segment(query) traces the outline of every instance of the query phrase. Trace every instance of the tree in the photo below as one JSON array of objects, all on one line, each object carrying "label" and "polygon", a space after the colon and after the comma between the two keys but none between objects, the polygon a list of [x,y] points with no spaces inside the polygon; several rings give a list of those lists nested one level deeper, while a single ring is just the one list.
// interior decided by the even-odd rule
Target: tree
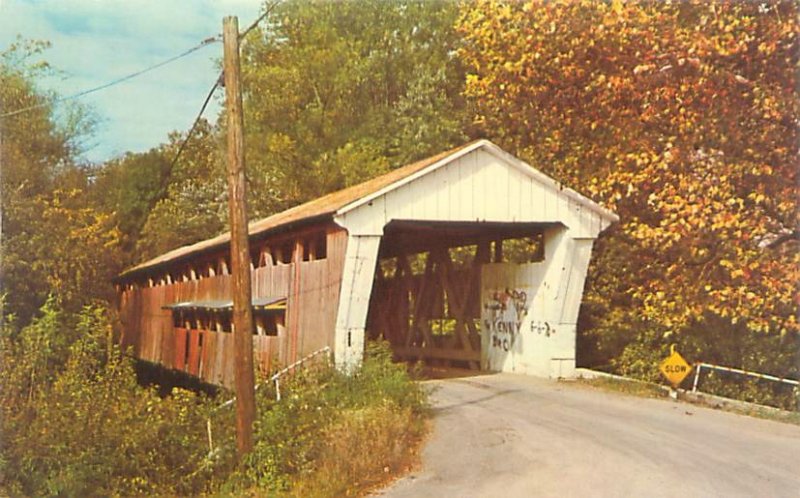
[{"label": "tree", "polygon": [[185,139],[185,135],[176,133],[170,137],[170,142],[153,152],[164,167],[160,187],[163,191],[154,193],[136,244],[136,257],[140,260],[155,256],[173,248],[215,236],[227,228],[227,195],[225,169],[221,160],[219,131],[202,120],[173,167],[169,169],[180,145]]},{"label": "tree", "polygon": [[129,253],[133,250],[151,211],[158,202],[166,196],[170,173],[170,159],[163,148],[155,148],[143,153],[127,153],[120,157],[109,160],[96,171],[91,187],[91,196],[95,205],[104,212],[113,213],[122,236],[122,250]]},{"label": "tree", "polygon": [[245,107],[247,156],[253,202],[251,206],[256,216],[266,214],[359,182],[407,162],[463,142],[462,71],[454,52],[458,39],[452,27],[457,14],[456,5],[445,2],[307,2],[291,1],[280,4],[271,16],[273,22],[244,41],[242,59]]},{"label": "tree", "polygon": [[795,2],[546,2],[506,3],[488,0],[464,5],[458,25],[466,43],[460,53],[468,68],[466,92],[475,106],[475,120],[484,132],[567,184],[590,194],[618,212],[623,221],[600,242],[590,280],[587,321],[609,333],[641,324],[661,337],[705,320],[708,313],[756,331],[797,335],[796,313],[800,255],[797,250],[798,140],[798,8]]},{"label": "tree", "polygon": [[109,297],[111,276],[117,271],[116,247],[118,236],[114,223],[108,217],[89,206],[85,193],[88,180],[87,169],[76,162],[81,138],[90,128],[90,123],[79,107],[59,111],[67,114],[56,117],[52,97],[39,91],[34,84],[35,78],[48,68],[45,63],[30,61],[41,53],[46,44],[19,42],[3,53],[0,59],[0,107],[6,112],[37,105],[26,112],[0,118],[0,157],[2,161],[2,215],[3,219],[2,260],[3,291],[6,295],[4,313],[18,314],[19,323],[24,325],[51,294],[55,295],[67,310],[76,310],[93,298]]},{"label": "tree", "polygon": [[21,109],[32,107],[26,112],[0,118],[0,158],[2,162],[2,198],[4,207],[18,199],[46,192],[54,187],[54,179],[59,173],[73,165],[74,145],[81,130],[80,126],[66,127],[54,121],[53,96],[45,93],[35,87],[34,80],[50,72],[47,62],[34,60],[50,45],[44,42],[19,40],[0,54],[0,113],[8,113]]},{"label": "tree", "polygon": [[3,277],[9,311],[17,313],[22,324],[26,322],[50,294],[57,297],[67,311],[74,312],[93,299],[112,299],[111,278],[120,270],[118,244],[119,232],[110,216],[99,212],[87,205],[85,195],[81,190],[59,190],[14,203],[4,212],[4,216],[15,221],[13,230],[6,234],[3,241]]},{"label": "tree", "polygon": [[[275,20],[264,29],[257,29],[244,41],[242,59],[248,175],[248,210],[251,218],[264,217],[310,199],[359,182],[464,141],[465,102],[461,95],[464,71],[454,53],[458,38],[452,26],[458,11],[452,3],[407,2],[386,4],[365,2],[286,2],[280,4],[269,18]],[[94,189],[104,209],[115,212],[128,250],[135,247],[136,260],[146,259],[176,247],[216,235],[227,228],[225,175],[220,153],[224,130],[203,121],[171,171],[169,166],[184,136],[174,133],[169,142],[145,154],[131,154],[111,162],[98,173]]]},{"label": "tree", "polygon": [[[14,334],[3,334],[0,338],[3,360],[0,364],[0,478],[0,491],[9,496],[165,496],[195,496],[202,493],[216,472],[227,471],[225,454],[209,457],[205,431],[196,429],[204,426],[217,405],[201,395],[176,388],[167,398],[160,396],[155,388],[138,385],[133,359],[123,355],[112,339],[112,318],[105,307],[89,306],[74,314],[65,313],[54,300],[49,300],[31,323]],[[229,416],[217,412],[216,444],[229,440]],[[73,429],[91,427],[89,431]]]}]

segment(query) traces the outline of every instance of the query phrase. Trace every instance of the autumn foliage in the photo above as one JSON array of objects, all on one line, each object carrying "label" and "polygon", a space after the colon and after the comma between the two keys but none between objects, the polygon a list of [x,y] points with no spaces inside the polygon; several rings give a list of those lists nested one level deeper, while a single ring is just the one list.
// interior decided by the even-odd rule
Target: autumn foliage
[{"label": "autumn foliage", "polygon": [[460,54],[468,69],[466,91],[476,108],[475,119],[486,133],[542,169],[616,210],[623,221],[600,245],[588,298],[606,325],[646,322],[667,332],[683,329],[712,315],[745,324],[751,331],[797,334],[797,283],[800,276],[800,254],[797,250],[798,142],[798,63],[800,59],[798,8],[796,2],[661,2],[531,1],[522,3],[487,0],[464,6],[458,27],[465,41]]}]

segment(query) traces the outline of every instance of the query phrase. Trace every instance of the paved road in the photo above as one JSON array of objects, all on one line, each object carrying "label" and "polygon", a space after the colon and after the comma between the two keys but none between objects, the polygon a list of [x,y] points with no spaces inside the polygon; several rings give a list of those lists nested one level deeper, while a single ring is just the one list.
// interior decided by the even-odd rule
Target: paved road
[{"label": "paved road", "polygon": [[555,382],[514,375],[500,374],[431,381],[435,411],[434,430],[423,454],[422,468],[377,495],[394,498],[455,497],[663,497],[677,498],[714,496],[727,497],[800,497],[800,426],[762,420],[661,399],[646,399],[601,391],[571,383]]}]

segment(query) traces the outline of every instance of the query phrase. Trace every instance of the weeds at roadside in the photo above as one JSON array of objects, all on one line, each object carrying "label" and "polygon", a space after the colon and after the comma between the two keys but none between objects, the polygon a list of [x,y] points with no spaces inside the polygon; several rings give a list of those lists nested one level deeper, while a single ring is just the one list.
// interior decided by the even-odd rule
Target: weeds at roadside
[{"label": "weeds at roadside", "polygon": [[[789,411],[732,400],[726,400],[703,393],[685,393],[678,397],[682,401],[695,405],[768,420],[800,425],[800,412],[794,411]],[[643,381],[600,377],[593,379],[581,379],[577,381],[577,385],[635,396],[649,398],[667,398],[669,391],[664,386]]]},{"label": "weeds at roadside", "polygon": [[652,398],[666,398],[669,394],[662,386],[644,381],[615,379],[615,378],[598,377],[594,379],[581,379],[576,382],[580,385],[584,385],[608,391],[617,392],[633,396]]},{"label": "weeds at roadside", "polygon": [[[407,468],[424,433],[429,412],[426,389],[412,379],[403,365],[392,363],[390,349],[384,344],[369,344],[363,365],[349,376],[327,364],[293,374],[281,385],[282,399],[279,403],[270,384],[257,391],[258,415],[255,428],[255,449],[240,465],[236,465],[234,409],[217,409],[230,392],[214,398],[184,389],[172,389],[169,395],[138,384],[133,361],[114,344],[107,310],[102,306],[88,307],[75,316],[63,312],[55,301],[48,301],[38,318],[21,330],[5,322],[0,341],[0,496],[302,496],[319,497],[352,496],[360,494]],[[213,427],[213,436],[206,433],[208,419]]]},{"label": "weeds at roadside", "polygon": [[362,367],[351,375],[345,375],[329,366],[316,367],[298,373],[282,387],[283,399],[278,403],[271,388],[260,389],[257,396],[258,414],[255,431],[255,447],[242,466],[221,487],[222,495],[253,495],[321,497],[356,496],[404,471],[414,459],[414,452],[425,432],[428,413],[427,393],[421,385],[412,381],[404,365],[391,363],[391,350],[384,344],[369,344]]}]

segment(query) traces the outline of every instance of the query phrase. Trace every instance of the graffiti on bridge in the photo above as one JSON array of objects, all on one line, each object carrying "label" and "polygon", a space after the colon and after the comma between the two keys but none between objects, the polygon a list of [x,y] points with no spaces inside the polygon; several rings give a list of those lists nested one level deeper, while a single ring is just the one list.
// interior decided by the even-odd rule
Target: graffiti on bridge
[{"label": "graffiti on bridge", "polygon": [[522,322],[528,313],[528,297],[526,291],[506,288],[502,290],[493,291],[484,304],[484,326],[489,334],[491,347],[501,349],[506,352],[512,349],[521,329]]},{"label": "graffiti on bridge", "polygon": [[550,326],[549,322],[543,321],[531,321],[531,332],[536,333],[540,335],[544,334],[546,338],[556,333],[556,329]]}]

